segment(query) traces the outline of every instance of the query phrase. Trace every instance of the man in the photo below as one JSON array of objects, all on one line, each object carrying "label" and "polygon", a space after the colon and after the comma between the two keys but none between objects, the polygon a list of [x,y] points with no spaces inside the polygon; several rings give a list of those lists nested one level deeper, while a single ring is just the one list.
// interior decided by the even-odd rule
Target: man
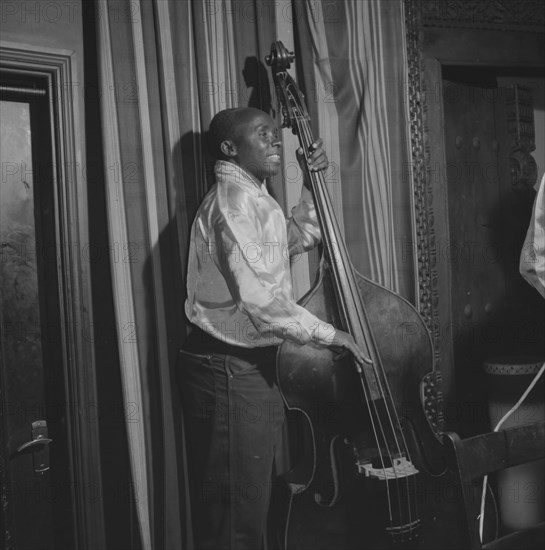
[{"label": "man", "polygon": [[527,233],[520,257],[519,269],[521,274],[526,280],[530,284],[545,298],[545,174],[544,174],[539,185],[533,208],[532,214]]},{"label": "man", "polygon": [[[216,182],[204,199],[193,223],[188,265],[186,315],[195,327],[181,351],[180,383],[187,426],[196,546],[200,549],[256,550],[261,547],[269,503],[271,474],[284,418],[283,405],[275,380],[274,351],[284,340],[341,348],[350,351],[360,364],[364,357],[350,335],[320,320],[293,301],[288,255],[312,248],[319,242],[320,233],[310,192],[304,187],[300,202],[287,222],[279,205],[267,192],[265,179],[279,172],[281,165],[281,146],[274,121],[264,112],[251,108],[223,110],[212,119],[209,131],[209,149],[216,159],[215,172]],[[329,162],[318,140],[308,153],[308,170],[324,170]],[[303,152],[299,151],[300,163],[305,164]]]}]

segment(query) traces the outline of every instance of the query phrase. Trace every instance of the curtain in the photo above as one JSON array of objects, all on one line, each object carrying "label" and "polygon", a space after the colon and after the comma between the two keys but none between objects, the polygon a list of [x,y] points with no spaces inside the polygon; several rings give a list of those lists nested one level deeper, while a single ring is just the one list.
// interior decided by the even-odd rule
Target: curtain
[{"label": "curtain", "polygon": [[309,109],[316,123],[316,132],[327,137],[326,145],[332,165],[327,176],[339,219],[344,220],[345,238],[354,264],[360,273],[414,301],[414,258],[406,252],[412,250],[412,194],[409,173],[409,146],[405,89],[407,70],[403,0],[305,0],[294,3],[301,59],[302,76],[309,99]]},{"label": "curtain", "polygon": [[185,455],[181,406],[175,383],[176,354],[187,331],[183,313],[185,264],[190,223],[200,200],[206,192],[213,163],[205,154],[203,134],[214,114],[221,109],[246,104],[271,112],[271,87],[263,60],[277,31],[275,4],[244,0],[96,0],[98,58],[108,216],[115,308],[123,391],[127,414],[126,419],[134,499],[139,525],[142,548],[191,548],[190,511],[187,501]]},{"label": "curtain", "polygon": [[[407,154],[402,86],[405,78],[402,1],[308,1],[292,3],[286,0],[96,0],[100,91],[113,286],[124,399],[129,414],[126,420],[134,495],[142,548],[191,548],[190,511],[187,500],[185,455],[181,406],[175,383],[176,355],[186,331],[183,307],[185,296],[184,276],[190,225],[199,202],[208,188],[213,161],[205,153],[204,134],[213,115],[222,108],[248,105],[263,109],[280,121],[268,69],[263,62],[273,40],[281,38],[289,49],[297,49],[300,67],[318,134],[323,136],[333,166],[328,175],[335,204],[356,266],[361,272],[411,298],[413,280],[412,263],[402,264],[400,250],[410,234],[410,191],[403,177]],[[300,188],[291,180],[286,188],[279,179],[271,182],[273,194],[287,210],[298,197]],[[285,132],[285,170],[294,162],[293,139]],[[298,289],[308,286],[308,267],[299,278]]]}]

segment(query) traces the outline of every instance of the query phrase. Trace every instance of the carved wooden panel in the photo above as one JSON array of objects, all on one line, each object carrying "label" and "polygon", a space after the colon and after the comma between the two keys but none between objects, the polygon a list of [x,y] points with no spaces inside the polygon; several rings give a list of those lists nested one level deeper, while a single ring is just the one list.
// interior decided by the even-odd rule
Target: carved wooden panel
[{"label": "carved wooden panel", "polygon": [[421,0],[423,26],[428,27],[477,28],[486,29],[511,30],[530,32],[542,32],[545,24],[545,4],[540,0]]},{"label": "carved wooden panel", "polygon": [[406,1],[406,27],[407,31],[409,120],[411,141],[411,167],[414,198],[415,240],[417,248],[418,286],[417,307],[431,333],[434,346],[434,372],[427,375],[425,383],[425,411],[434,429],[442,431],[443,425],[440,359],[439,354],[440,333],[439,329],[437,301],[437,274],[435,268],[436,256],[433,212],[429,200],[432,193],[431,181],[427,176],[426,150],[428,146],[426,142],[427,135],[424,129],[424,95],[421,83],[421,60],[419,50],[419,28],[421,24],[420,7],[415,1]]}]

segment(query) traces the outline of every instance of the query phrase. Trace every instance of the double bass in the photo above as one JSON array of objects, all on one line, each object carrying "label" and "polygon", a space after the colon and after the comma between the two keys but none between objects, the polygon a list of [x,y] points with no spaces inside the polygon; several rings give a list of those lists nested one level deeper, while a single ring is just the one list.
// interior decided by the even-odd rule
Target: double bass
[{"label": "double bass", "polygon": [[[418,311],[404,298],[364,277],[354,269],[333,210],[323,174],[318,172],[308,174],[321,231],[323,252],[316,283],[299,303],[318,317],[350,333],[365,355],[364,366],[358,367],[352,357],[310,344],[303,346],[287,341],[282,344],[277,355],[278,384],[288,410],[299,417],[297,438],[300,449],[293,468],[282,476],[281,488],[273,492],[269,546],[289,550],[409,548],[462,548],[455,527],[455,498],[450,498],[451,482],[441,441],[433,430],[423,408],[423,379],[433,368],[433,351],[430,335]],[[314,140],[303,96],[288,71],[294,57],[281,42],[274,42],[266,61],[271,68],[278,98],[282,106],[283,127],[290,127],[297,136],[303,151],[308,152]]]}]

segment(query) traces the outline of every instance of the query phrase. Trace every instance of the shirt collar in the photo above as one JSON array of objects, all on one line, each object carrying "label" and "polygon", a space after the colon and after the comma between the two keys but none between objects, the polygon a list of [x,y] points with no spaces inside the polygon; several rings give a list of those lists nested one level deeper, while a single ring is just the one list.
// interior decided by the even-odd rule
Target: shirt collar
[{"label": "shirt collar", "polygon": [[219,160],[215,163],[214,171],[216,176],[216,180],[218,183],[233,184],[243,188],[246,191],[257,196],[268,194],[265,183],[261,183],[252,175],[246,171],[237,164],[229,161]]}]

